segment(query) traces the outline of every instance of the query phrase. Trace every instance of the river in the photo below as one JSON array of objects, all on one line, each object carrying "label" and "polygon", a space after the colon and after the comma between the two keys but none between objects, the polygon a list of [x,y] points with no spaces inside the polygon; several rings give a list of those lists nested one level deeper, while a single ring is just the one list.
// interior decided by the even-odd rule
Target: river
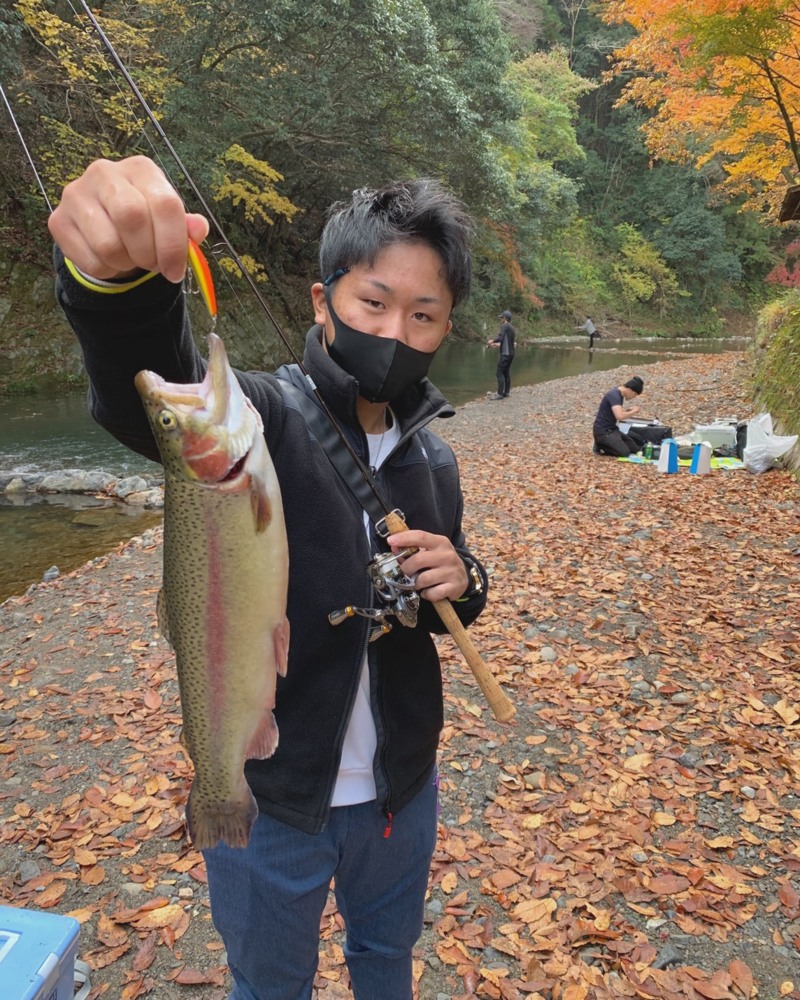
[{"label": "river", "polygon": [[[0,600],[23,592],[52,566],[65,573],[160,521],[160,514],[117,503],[67,495],[10,497],[0,494]],[[158,470],[154,464],[122,447],[88,417],[83,392],[50,397],[41,395],[0,399],[0,472],[66,469],[103,469],[119,477]],[[695,352],[709,353],[744,349],[746,340],[604,340],[602,346],[589,353],[584,336],[519,347],[512,371],[513,385],[532,384],[625,365],[634,366]],[[443,345],[431,369],[431,378],[456,407],[494,391],[497,353],[481,345],[453,342]]]}]

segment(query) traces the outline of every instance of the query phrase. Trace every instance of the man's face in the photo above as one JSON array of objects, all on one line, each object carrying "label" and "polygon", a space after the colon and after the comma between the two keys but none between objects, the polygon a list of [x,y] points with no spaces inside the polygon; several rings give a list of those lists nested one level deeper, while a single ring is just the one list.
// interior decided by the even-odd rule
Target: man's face
[{"label": "man's face", "polygon": [[[334,283],[331,290],[335,312],[345,324],[364,333],[395,339],[418,351],[429,353],[436,351],[451,328],[452,295],[443,276],[441,258],[431,247],[422,243],[397,243],[382,249],[372,267],[362,264],[354,266]],[[316,283],[311,287],[316,322],[325,328],[328,344],[336,338],[333,323],[328,311],[322,283]]]},{"label": "man's face", "polygon": [[621,391],[623,398],[628,401],[638,398],[638,394],[634,390],[627,386],[622,386]]}]

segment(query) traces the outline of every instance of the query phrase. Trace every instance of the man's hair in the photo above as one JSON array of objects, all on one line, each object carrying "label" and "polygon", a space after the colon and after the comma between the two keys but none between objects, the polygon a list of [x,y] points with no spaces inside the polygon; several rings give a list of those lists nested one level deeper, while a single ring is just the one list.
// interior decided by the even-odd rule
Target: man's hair
[{"label": "man's hair", "polygon": [[469,248],[471,221],[463,203],[443,188],[435,179],[421,178],[406,182],[396,182],[376,190],[364,188],[354,191],[350,202],[338,202],[331,206],[321,239],[319,254],[320,273],[323,280],[340,269],[362,264],[372,266],[383,249],[394,244],[419,242],[430,246],[441,257],[444,277],[452,295],[454,307],[468,296],[471,282],[471,258]]}]

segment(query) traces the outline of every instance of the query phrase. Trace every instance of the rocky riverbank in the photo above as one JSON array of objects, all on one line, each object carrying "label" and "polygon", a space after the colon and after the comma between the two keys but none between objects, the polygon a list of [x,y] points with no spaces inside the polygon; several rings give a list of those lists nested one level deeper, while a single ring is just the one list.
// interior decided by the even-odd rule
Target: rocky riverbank
[{"label": "rocky riverbank", "polygon": [[[800,680],[798,484],[784,472],[657,475],[654,468],[592,456],[589,429],[601,393],[633,373],[622,368],[514,390],[509,400],[471,402],[437,427],[459,453],[465,493],[467,535],[491,573],[491,603],[471,634],[518,710],[514,722],[502,727],[492,719],[469,672],[448,639],[441,640],[447,710],[441,755],[442,813],[416,973],[420,1000],[479,997],[590,1000],[646,996],[671,1000],[800,997]],[[172,657],[156,635],[155,600],[160,578],[161,530],[156,529],[0,608],[0,902],[75,914],[82,924],[79,954],[92,967],[93,997],[223,1000],[229,987],[223,951],[211,925],[202,858],[186,844],[182,810],[191,773],[178,744],[180,715]],[[643,407],[682,433],[719,415],[751,416],[746,363],[729,353],[644,365]],[[341,919],[331,903],[323,917],[317,1000],[350,997],[341,949]]]},{"label": "rocky riverbank", "polygon": [[26,494],[80,494],[116,500],[153,509],[163,508],[163,476],[130,476],[120,477],[101,469],[88,470],[76,469],[67,469],[44,472],[32,472],[13,469],[5,471],[0,470],[0,493],[10,497],[22,497]]}]

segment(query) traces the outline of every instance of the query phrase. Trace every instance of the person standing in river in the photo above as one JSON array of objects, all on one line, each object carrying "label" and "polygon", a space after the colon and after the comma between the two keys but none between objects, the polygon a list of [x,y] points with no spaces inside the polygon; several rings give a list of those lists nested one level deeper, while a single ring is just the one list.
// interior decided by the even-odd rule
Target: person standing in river
[{"label": "person standing in river", "polygon": [[512,314],[509,310],[505,310],[500,317],[503,321],[496,337],[489,340],[487,346],[498,348],[500,353],[496,373],[498,386],[497,393],[489,397],[494,400],[506,398],[510,395],[511,387],[510,371],[515,355],[515,329],[511,323]]},{"label": "person standing in river", "polygon": [[[332,881],[347,933],[344,952],[355,996],[367,1000],[412,1000],[412,950],[422,930],[425,894],[437,831],[437,751],[444,713],[440,663],[431,634],[446,631],[432,602],[448,598],[464,626],[477,619],[487,600],[487,573],[468,549],[462,527],[463,498],[454,452],[427,425],[455,412],[425,375],[436,351],[451,328],[453,311],[470,287],[469,219],[463,205],[433,180],[419,179],[360,191],[331,208],[319,249],[319,279],[310,286],[313,324],[306,337],[304,365],[358,455],[414,528],[379,540],[309,430],[301,409],[289,405],[276,375],[260,372],[234,373],[259,414],[281,487],[290,553],[288,616],[291,626],[287,675],[278,679],[275,712],[281,742],[271,758],[247,763],[246,774],[260,811],[247,847],[205,849],[212,917],[226,947],[234,985],[231,1000],[310,1000],[318,961],[320,921]],[[158,461],[158,452],[133,381],[146,368],[175,383],[200,382],[207,366],[194,345],[183,290],[189,237],[200,243],[209,231],[204,217],[189,213],[161,170],[144,156],[96,162],[66,188],[48,223],[56,243],[57,297],[81,344],[89,380],[91,415],[124,444]],[[372,643],[373,622],[356,616],[334,627],[327,616],[334,609],[363,600],[369,586],[364,569],[378,551],[413,550],[400,561],[422,597],[416,627],[398,625]],[[288,365],[277,373],[313,399],[311,388],[297,365]]]},{"label": "person standing in river", "polygon": [[594,340],[597,338],[602,338],[602,335],[590,317],[586,316],[583,324],[575,328],[578,330],[583,330],[588,334],[589,340],[589,351],[593,350]]}]

